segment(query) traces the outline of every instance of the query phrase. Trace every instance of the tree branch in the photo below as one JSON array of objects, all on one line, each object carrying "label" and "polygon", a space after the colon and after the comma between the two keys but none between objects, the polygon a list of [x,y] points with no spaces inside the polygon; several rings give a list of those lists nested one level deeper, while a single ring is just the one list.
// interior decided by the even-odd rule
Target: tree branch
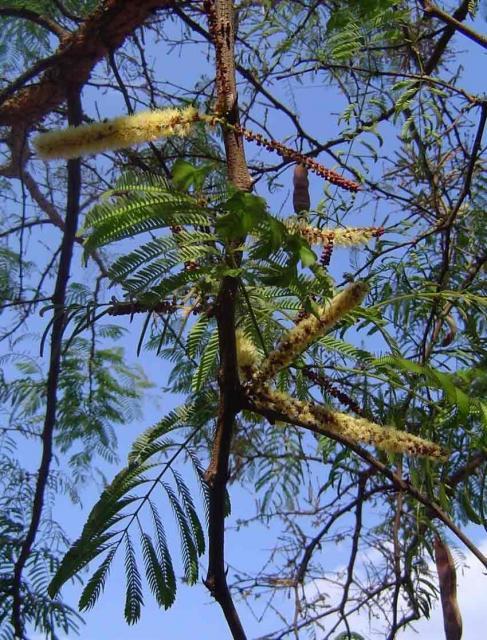
[{"label": "tree branch", "polygon": [[455,30],[460,32],[467,37],[484,48],[487,48],[487,37],[477,32],[446,12],[436,5],[427,0],[423,0],[421,4],[426,15],[437,18]]},{"label": "tree branch", "polygon": [[[226,489],[229,473],[229,458],[235,417],[241,408],[241,394],[237,366],[235,328],[235,304],[238,288],[238,279],[226,275],[222,281],[216,303],[216,312],[219,340],[220,364],[219,377],[220,397],[217,423],[210,463],[205,475],[210,490],[209,507],[209,556],[208,571],[205,584],[222,609],[234,640],[245,640],[246,636],[231,596],[226,579],[224,542],[225,538],[225,513]],[[238,124],[239,118],[235,71],[234,46],[235,41],[233,7],[232,0],[210,0],[205,3],[211,34],[215,48],[217,96],[217,108],[226,115],[231,124]],[[229,181],[238,189],[250,190],[252,182],[248,172],[241,134],[224,127],[223,133]],[[233,247],[227,253],[227,261],[230,265],[235,259],[231,254]]]},{"label": "tree branch", "polygon": [[47,16],[45,16],[34,11],[26,8],[5,7],[0,9],[0,16],[24,19],[34,23],[49,31],[55,35],[61,40],[67,36],[70,33],[55,21]]},{"label": "tree branch", "polygon": [[[13,602],[12,607],[12,622],[16,638],[22,639],[24,635],[24,625],[22,613],[22,574],[32,549],[40,524],[46,489],[53,453],[53,441],[56,422],[58,385],[61,363],[61,350],[66,318],[64,307],[78,222],[80,193],[81,189],[81,167],[79,159],[68,161],[68,185],[66,215],[57,276],[53,295],[54,315],[51,337],[50,358],[46,394],[46,411],[42,436],[42,454],[35,487],[30,523],[18,557],[15,563],[12,591]],[[82,119],[82,113],[79,90],[68,97],[68,123],[74,126],[80,124]]]},{"label": "tree branch", "polygon": [[94,67],[105,55],[121,46],[126,38],[156,10],[170,7],[174,0],[140,0],[136,2],[128,2],[124,0],[107,0],[85,19],[77,31],[64,39],[56,53],[58,59],[44,74],[39,83],[25,88],[3,103],[0,109],[0,125],[29,128],[65,100],[66,85],[75,82],[81,87],[88,79]]},{"label": "tree branch", "polygon": [[477,547],[436,503],[417,489],[409,482],[392,471],[389,467],[378,460],[364,448],[347,439],[325,429],[313,427],[306,423],[290,419],[286,415],[273,410],[263,409],[255,404],[250,398],[246,397],[244,407],[265,417],[272,422],[281,421],[294,424],[319,435],[328,437],[346,446],[379,472],[389,479],[400,491],[408,493],[426,507],[431,516],[438,518],[473,554],[487,569],[487,559]]}]

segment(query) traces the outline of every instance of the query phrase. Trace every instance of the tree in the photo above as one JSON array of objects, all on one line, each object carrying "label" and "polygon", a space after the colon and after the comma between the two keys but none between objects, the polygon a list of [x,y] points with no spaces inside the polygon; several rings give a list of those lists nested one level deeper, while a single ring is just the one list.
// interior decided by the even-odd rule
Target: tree
[{"label": "tree", "polygon": [[[478,3],[464,1],[455,6],[391,0],[328,2],[206,0],[202,1],[8,1],[1,9],[4,69],[0,94],[5,212],[2,222],[1,271],[6,365],[1,389],[5,405],[1,457],[5,487],[1,516],[1,637],[28,637],[30,627],[53,637],[76,628],[78,614],[58,596],[62,584],[91,568],[80,599],[81,611],[96,605],[115,557],[123,555],[126,573],[125,618],[130,625],[140,619],[144,581],[162,608],[170,607],[176,596],[175,544],[163,528],[172,510],[178,528],[185,581],[196,583],[201,560],[207,568],[204,583],[221,608],[233,638],[247,638],[238,602],[262,597],[279,615],[279,627],[264,637],[279,638],[311,631],[323,638],[357,638],[349,619],[357,611],[380,612],[386,638],[428,613],[438,593],[425,559],[436,558],[447,640],[462,636],[450,542],[460,541],[487,567],[487,560],[461,527],[468,522],[485,528],[486,434],[485,254],[483,136],[487,114],[486,99],[464,88],[456,45],[486,48],[485,38],[471,22]],[[50,512],[49,501],[87,481],[98,455],[115,456],[114,423],[124,423],[137,413],[147,383],[142,373],[129,367],[116,341],[122,339],[124,321],[142,313],[138,353],[154,352],[173,363],[167,389],[185,395],[184,403],[137,437],[126,465],[106,487],[78,539],[70,544]],[[232,503],[232,485],[254,486],[258,496],[256,520],[282,528],[263,569],[248,577],[243,567],[229,571],[224,519],[239,506]],[[189,87],[167,82],[151,59],[156,48],[175,58],[175,43],[183,54],[195,46],[209,58],[198,80]],[[339,539],[349,545],[346,571],[333,575],[317,551]],[[106,91],[122,98],[127,115],[95,123],[95,100]],[[40,462],[35,474],[23,467],[15,452],[28,438],[38,446]],[[324,183],[324,196],[310,211],[310,174]],[[337,607],[323,606],[327,580],[340,586]],[[32,355],[31,323],[41,334],[41,359]],[[334,247],[353,247],[345,269],[337,262]],[[43,244],[45,228],[56,232],[58,247]],[[82,252],[89,270],[78,271],[72,257]],[[293,593],[294,611],[279,598]],[[193,493],[192,468],[203,499]],[[41,159],[66,158],[54,165]]]}]

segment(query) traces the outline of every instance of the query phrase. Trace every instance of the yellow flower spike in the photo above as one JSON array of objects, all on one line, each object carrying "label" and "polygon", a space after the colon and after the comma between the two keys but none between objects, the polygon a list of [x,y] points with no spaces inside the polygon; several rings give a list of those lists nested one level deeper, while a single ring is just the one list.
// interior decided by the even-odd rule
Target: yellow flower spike
[{"label": "yellow flower spike", "polygon": [[361,303],[367,292],[368,288],[364,282],[357,282],[349,285],[329,302],[328,306],[322,310],[318,318],[314,316],[310,316],[302,320],[282,338],[276,349],[269,354],[254,375],[254,383],[260,383],[274,377],[277,372],[290,364],[313,342],[323,335],[351,310]]},{"label": "yellow flower spike", "polygon": [[335,246],[351,246],[365,244],[375,237],[381,237],[384,228],[378,227],[351,228],[319,229],[301,222],[295,223],[289,224],[289,230],[302,236],[311,245],[319,244],[325,247],[330,245]]},{"label": "yellow flower spike", "polygon": [[363,418],[357,418],[313,404],[290,398],[283,393],[265,386],[251,390],[251,397],[257,409],[273,411],[287,417],[291,423],[303,424],[327,436],[337,435],[353,443],[362,443],[374,445],[379,449],[393,453],[401,453],[417,457],[426,457],[441,461],[446,459],[448,453],[437,444],[414,435],[391,427],[382,427]]},{"label": "yellow flower spike", "polygon": [[245,334],[242,329],[236,329],[236,341],[237,361],[240,372],[245,378],[249,378],[251,375],[253,370],[259,359],[258,353],[255,346]]},{"label": "yellow flower spike", "polygon": [[345,437],[355,442],[371,444],[384,451],[392,453],[402,453],[417,457],[426,457],[441,460],[446,459],[446,452],[437,444],[414,435],[391,427],[384,427],[376,424],[364,418],[358,418],[342,413],[330,410],[310,403],[309,408],[311,413],[319,423],[331,432]]},{"label": "yellow flower spike", "polygon": [[36,137],[33,143],[40,158],[47,160],[61,158],[68,159],[115,149],[125,148],[136,144],[156,140],[163,137],[174,136],[185,136],[189,134],[194,122],[201,118],[194,107],[190,106],[181,109],[169,108],[143,112],[130,116],[124,116],[101,122],[47,132]]}]

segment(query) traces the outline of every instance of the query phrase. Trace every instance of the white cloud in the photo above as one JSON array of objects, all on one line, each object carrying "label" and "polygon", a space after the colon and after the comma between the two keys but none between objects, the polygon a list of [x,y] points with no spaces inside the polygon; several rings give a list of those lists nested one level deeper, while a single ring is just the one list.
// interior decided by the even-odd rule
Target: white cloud
[{"label": "white cloud", "polygon": [[[457,567],[457,596],[463,622],[463,640],[480,640],[487,637],[487,572],[476,557],[468,551],[465,555],[465,567]],[[444,638],[444,633],[441,606],[439,602],[429,620],[423,620],[415,625],[416,633],[410,629],[399,636],[400,640],[439,640]],[[487,556],[487,539],[478,546],[483,554]]]},{"label": "white cloud", "polygon": [[[480,640],[487,637],[487,572],[475,556],[469,552],[465,552],[462,563],[457,563],[457,597],[463,621],[463,640]],[[429,620],[423,619],[398,635],[396,640],[444,640],[444,632],[441,605],[439,600],[432,612]],[[342,573],[335,584],[328,581],[315,581],[306,585],[305,590],[307,597],[312,600],[325,594],[324,603],[327,608],[333,608],[339,603],[342,592],[342,585],[345,578],[343,574],[344,567],[335,568],[337,574]],[[384,638],[384,621],[379,618],[370,620],[365,610],[348,618],[350,629],[362,635],[369,640]],[[487,556],[487,538],[478,546],[483,554]],[[430,563],[432,581],[436,582],[436,571],[434,563]],[[331,615],[326,624],[328,630],[334,623]],[[362,563],[358,563],[358,577],[361,573]],[[345,629],[341,625],[336,634]]]}]

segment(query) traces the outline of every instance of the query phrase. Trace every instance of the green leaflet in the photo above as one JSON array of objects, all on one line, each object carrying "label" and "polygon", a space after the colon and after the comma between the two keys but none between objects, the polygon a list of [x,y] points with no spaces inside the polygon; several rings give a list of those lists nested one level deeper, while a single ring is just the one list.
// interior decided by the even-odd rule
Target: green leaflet
[{"label": "green leaflet", "polygon": [[124,612],[125,618],[128,624],[134,624],[140,619],[141,607],[143,604],[142,585],[140,573],[138,567],[132,542],[128,532],[125,537],[126,544],[125,559],[124,563],[126,579],[126,595]]},{"label": "green leaflet", "polygon": [[[105,194],[104,201],[97,205],[87,214],[84,227],[92,230],[84,245],[87,251],[97,247],[142,233],[170,226],[199,225],[209,225],[214,216],[211,210],[199,204],[194,197],[175,190],[160,176],[128,174],[119,181],[116,187]],[[151,251],[156,248],[151,243],[146,251]],[[140,253],[128,260],[136,260]]]},{"label": "green leaflet", "polygon": [[64,583],[69,580],[92,560],[100,554],[107,550],[109,547],[106,543],[116,535],[116,532],[106,534],[97,536],[88,541],[80,539],[73,544],[64,557],[53,578],[48,588],[48,593],[51,597],[55,597]]},{"label": "green leaflet", "polygon": [[166,536],[162,522],[158,512],[153,502],[149,500],[150,507],[157,541],[157,552],[159,561],[163,576],[164,589],[161,593],[163,605],[165,609],[169,608],[173,603],[175,599],[177,587],[172,560],[167,545]]},{"label": "green leaflet", "polygon": [[85,250],[89,251],[107,244],[142,233],[156,230],[171,226],[188,225],[208,225],[211,220],[206,210],[191,203],[176,203],[166,198],[161,198],[157,200],[152,199],[146,202],[135,202],[118,209],[116,213],[109,218],[94,224],[92,232],[85,243]]},{"label": "green leaflet", "polygon": [[110,268],[109,273],[110,277],[115,281],[121,282],[128,274],[136,270],[146,263],[166,253],[177,249],[177,243],[174,236],[169,235],[164,237],[153,240],[139,247],[135,250],[117,259]]},{"label": "green leaflet", "polygon": [[174,600],[174,594],[167,581],[166,576],[166,572],[162,562],[161,562],[155,549],[151,538],[146,532],[141,533],[141,544],[144,560],[147,581],[151,590],[158,604],[166,609],[171,605]]},{"label": "green leaflet", "polygon": [[198,554],[191,528],[186,515],[176,495],[168,483],[163,482],[162,485],[165,490],[168,497],[179,527],[182,554],[185,572],[185,578],[189,585],[195,584],[198,578]]},{"label": "green leaflet", "polygon": [[187,340],[188,355],[192,358],[196,357],[201,345],[203,339],[206,333],[209,322],[208,316],[204,314],[200,316],[190,329]]},{"label": "green leaflet", "polygon": [[172,472],[175,479],[178,492],[191,525],[194,540],[196,544],[198,555],[203,555],[205,551],[205,542],[204,533],[199,519],[197,515],[195,507],[190,491],[179,473],[173,469]]},{"label": "green leaflet", "polygon": [[391,366],[399,369],[405,372],[423,376],[429,385],[434,388],[441,389],[444,393],[446,398],[449,403],[456,406],[460,417],[465,418],[470,412],[474,399],[471,398],[454,383],[453,376],[448,374],[443,373],[431,367],[420,364],[398,356],[385,356],[374,361],[373,364],[379,368]]},{"label": "green leaflet", "polygon": [[352,358],[361,362],[368,363],[373,361],[375,357],[374,355],[364,350],[331,335],[326,335],[319,339],[319,343],[326,347],[329,350],[334,351],[347,358]]},{"label": "green leaflet", "polygon": [[216,362],[219,348],[218,332],[216,328],[210,337],[203,353],[199,364],[193,376],[192,383],[192,391],[198,391],[202,389],[208,378],[210,373],[214,367]]},{"label": "green leaflet", "polygon": [[192,417],[194,409],[191,405],[182,405],[172,411],[159,422],[152,427],[146,430],[136,439],[128,456],[129,466],[134,464],[138,465],[143,461],[149,457],[146,453],[147,448],[153,445],[156,440],[162,436],[179,427]]},{"label": "green leaflet", "polygon": [[79,607],[80,611],[90,610],[95,604],[104,589],[107,576],[117,548],[113,547],[112,548],[98,568],[94,573],[86,585],[79,600]]}]

